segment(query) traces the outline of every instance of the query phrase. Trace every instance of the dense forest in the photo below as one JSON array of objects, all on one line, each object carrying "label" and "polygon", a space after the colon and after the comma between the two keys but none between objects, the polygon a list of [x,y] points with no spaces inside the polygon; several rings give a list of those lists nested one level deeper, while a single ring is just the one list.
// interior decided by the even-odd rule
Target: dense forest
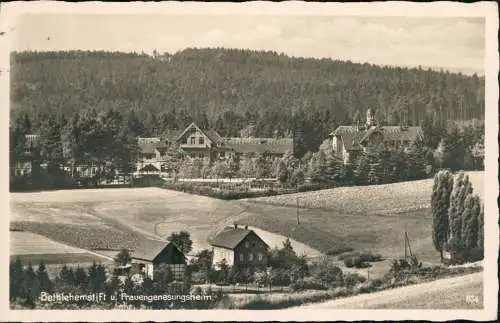
[{"label": "dense forest", "polygon": [[99,114],[115,110],[127,115],[132,109],[141,124],[139,134],[143,136],[157,135],[167,128],[182,128],[193,120],[201,126],[214,128],[223,136],[237,136],[240,130],[250,123],[256,124],[256,135],[270,137],[277,131],[282,136],[298,130],[304,132],[306,150],[316,151],[321,143],[336,126],[350,123],[359,110],[362,114],[369,107],[376,110],[379,123],[418,125],[428,122],[441,125],[448,120],[484,119],[484,78],[430,70],[384,67],[325,59],[295,58],[273,52],[216,48],[218,49],[187,49],[174,54],[158,54],[151,55],[132,53],[76,51],[56,52],[29,52],[13,53],[11,57],[11,121],[25,112],[31,119],[31,131],[38,132],[47,115],[59,115],[69,120],[75,112],[91,108]]}]

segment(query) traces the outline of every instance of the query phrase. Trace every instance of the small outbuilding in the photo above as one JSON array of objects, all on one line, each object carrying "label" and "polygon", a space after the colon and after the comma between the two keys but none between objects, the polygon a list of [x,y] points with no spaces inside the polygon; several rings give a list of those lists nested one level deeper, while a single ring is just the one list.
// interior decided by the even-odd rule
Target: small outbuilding
[{"label": "small outbuilding", "polygon": [[132,268],[141,272],[153,279],[154,266],[165,265],[170,268],[171,271],[175,280],[182,280],[184,277],[187,263],[185,254],[174,244],[171,242],[155,240],[146,240],[137,247],[131,254],[131,258]]}]

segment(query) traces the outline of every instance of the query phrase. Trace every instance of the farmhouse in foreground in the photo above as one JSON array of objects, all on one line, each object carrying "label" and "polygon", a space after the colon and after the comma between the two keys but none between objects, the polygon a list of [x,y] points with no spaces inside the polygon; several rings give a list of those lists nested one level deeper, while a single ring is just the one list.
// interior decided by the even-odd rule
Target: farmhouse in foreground
[{"label": "farmhouse in foreground", "polygon": [[423,139],[423,131],[421,127],[417,126],[380,126],[375,119],[373,110],[368,108],[367,112],[365,125],[344,126],[340,126],[329,135],[332,137],[332,145],[333,151],[339,155],[343,160],[345,164],[350,163],[356,159],[360,153],[370,148],[374,148],[383,145],[387,147],[398,148],[407,148],[413,143]]},{"label": "farmhouse in foreground", "polygon": [[256,138],[251,136],[245,137],[222,137],[214,130],[202,129],[192,122],[188,127],[180,131],[174,130],[168,130],[160,137],[138,138],[138,142],[140,154],[136,169],[139,173],[148,174],[162,172],[169,172],[171,157],[167,152],[170,148],[177,147],[185,158],[187,163],[191,163],[197,161],[207,165],[217,160],[225,159],[231,156],[240,156],[244,154],[254,154],[258,153],[267,154],[273,157],[281,157],[287,152],[294,153],[294,142],[293,138]]},{"label": "farmhouse in foreground", "polygon": [[183,280],[186,268],[186,257],[182,251],[171,242],[151,240],[146,240],[135,249],[131,255],[132,268],[137,271],[141,272],[153,279],[154,266],[165,265],[170,268],[171,271],[175,280]]},{"label": "farmhouse in foreground", "polygon": [[267,265],[268,261],[267,253],[270,247],[252,230],[249,230],[247,226],[240,228],[236,223],[233,227],[228,227],[223,230],[215,237],[211,243],[213,250],[213,266],[218,268],[220,263],[225,260],[228,266],[251,267],[263,267]]}]

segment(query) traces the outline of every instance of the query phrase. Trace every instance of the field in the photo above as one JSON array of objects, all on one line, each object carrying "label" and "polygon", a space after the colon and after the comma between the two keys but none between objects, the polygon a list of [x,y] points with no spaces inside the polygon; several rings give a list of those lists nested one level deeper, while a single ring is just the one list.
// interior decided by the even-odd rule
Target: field
[{"label": "field", "polygon": [[242,210],[235,204],[200,196],[196,196],[178,192],[154,188],[132,189],[124,189],[93,189],[10,194],[11,228],[33,232],[70,245],[85,249],[119,249],[125,247],[133,248],[141,240],[151,238],[164,239],[172,232],[187,230],[191,233],[194,243],[194,248],[208,248],[207,238],[220,221],[224,221]]},{"label": "field", "polygon": [[10,246],[10,259],[13,260],[19,258],[23,264],[27,264],[38,265],[42,259],[47,264],[80,263],[90,263],[94,261],[99,262],[110,262],[111,260],[84,250],[53,241],[42,236],[28,232],[18,232],[10,232],[10,237],[11,241]]},{"label": "field", "polygon": [[[432,217],[429,206],[433,179],[423,181],[407,182],[388,185],[340,188],[329,190],[263,198],[242,201],[241,205],[247,212],[240,215],[240,221],[249,225],[261,228],[293,238],[327,254],[337,254],[350,249],[360,251],[364,250],[379,253],[388,258],[395,258],[404,255],[404,231],[408,232],[412,251],[423,261],[431,264],[440,262],[439,255],[432,244]],[[469,174],[476,192],[483,193],[483,172],[473,172]],[[385,272],[389,264],[385,262],[375,263],[372,273]],[[296,201],[292,196],[300,196],[301,206],[307,205],[312,208],[299,208],[299,224],[297,224],[297,210],[295,206]],[[319,195],[325,202],[321,205],[313,205]],[[364,269],[361,273],[366,276],[368,270]]]},{"label": "field", "polygon": [[[429,207],[432,179],[422,181],[408,182],[387,185],[343,188],[242,201],[225,201],[173,191],[154,188],[128,189],[96,189],[27,193],[11,193],[11,227],[33,232],[82,249],[119,249],[125,247],[133,248],[139,241],[150,238],[165,238],[172,232],[187,230],[192,234],[195,250],[209,247],[208,241],[221,228],[234,222],[255,228],[271,246],[280,246],[285,237],[290,237],[299,254],[306,253],[312,257],[324,254],[336,255],[348,250],[371,251],[382,254],[388,260],[373,264],[369,275],[378,276],[388,269],[391,259],[404,255],[404,231],[408,232],[412,251],[423,261],[429,263],[439,263],[439,256],[432,243],[432,218]],[[476,192],[482,193],[483,172],[469,173]],[[300,196],[299,223],[297,225],[297,212],[295,196]],[[325,201],[321,207],[312,204],[319,196]],[[360,273],[366,276],[369,270],[363,268]],[[345,269],[353,272],[357,269]]]},{"label": "field", "polygon": [[[394,215],[411,211],[428,208],[430,205],[430,196],[433,184],[433,179],[424,179],[426,180],[413,181],[381,185],[350,187],[342,187],[312,192],[307,192],[251,199],[249,201],[274,205],[287,206],[291,206],[296,207],[298,201],[300,208],[314,208],[325,209],[346,214],[359,214]],[[484,189],[483,172],[467,172],[472,183],[475,192],[483,197]]]}]

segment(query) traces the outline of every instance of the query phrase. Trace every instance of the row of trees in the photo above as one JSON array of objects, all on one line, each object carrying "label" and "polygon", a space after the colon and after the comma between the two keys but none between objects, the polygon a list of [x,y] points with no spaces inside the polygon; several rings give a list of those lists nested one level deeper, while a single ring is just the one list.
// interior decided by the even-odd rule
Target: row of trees
[{"label": "row of trees", "polygon": [[484,205],[478,195],[473,193],[473,188],[468,176],[461,172],[456,177],[450,170],[441,170],[435,176],[433,189],[431,199],[431,205],[433,216],[433,240],[435,248],[441,253],[442,260],[444,251],[450,252],[452,259],[449,260],[460,263],[479,260],[483,258],[484,248]]},{"label": "row of trees", "polygon": [[[352,164],[346,165],[332,152],[330,139],[324,140],[318,151],[314,153],[308,152],[301,157],[288,151],[281,159],[272,158],[265,154],[245,154],[240,157],[233,157],[208,164],[197,158],[191,163],[184,163],[182,154],[174,144],[166,152],[169,166],[181,177],[202,178],[221,178],[244,177],[265,178],[276,177],[284,186],[293,187],[302,184],[307,177],[314,183],[326,184],[333,183],[368,184],[386,183],[403,180],[419,179],[426,176],[426,166],[436,169],[447,168],[454,170],[482,169],[482,165],[472,154],[473,149],[478,146],[484,147],[484,122],[476,120],[459,126],[455,124],[424,125],[424,141],[414,143],[408,150],[390,148],[381,146],[362,153]],[[117,168],[126,174],[131,172],[138,157],[138,148],[136,137],[142,127],[133,110],[126,115],[114,110],[98,114],[95,109],[81,110],[68,120],[62,115],[57,117],[50,114],[40,127],[39,155],[35,157],[34,167],[44,162],[47,166],[45,170],[35,167],[31,175],[31,180],[40,185],[48,181],[54,181],[53,187],[62,187],[65,180],[79,179],[78,173],[73,168],[83,161],[101,166],[101,170],[94,176],[95,181],[109,177],[113,179]],[[14,120],[10,128],[10,151],[11,167],[24,158],[25,135],[33,132],[32,123],[28,115],[24,114]],[[71,170],[69,174],[60,169],[60,165],[67,165]]]}]

